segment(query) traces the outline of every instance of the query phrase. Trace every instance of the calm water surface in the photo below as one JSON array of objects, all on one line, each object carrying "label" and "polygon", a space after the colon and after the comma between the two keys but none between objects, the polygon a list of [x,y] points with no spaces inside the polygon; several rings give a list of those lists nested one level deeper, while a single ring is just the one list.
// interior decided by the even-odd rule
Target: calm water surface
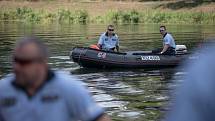
[{"label": "calm water surface", "polygon": [[[62,70],[69,74],[75,75],[86,84],[93,95],[93,97],[101,106],[106,108],[108,113],[110,114],[114,121],[151,121],[158,120],[163,117],[166,110],[168,110],[167,106],[166,106],[169,100],[169,95],[172,89],[181,81],[180,77],[186,73],[175,69],[164,69],[146,70],[142,69],[124,70],[116,69],[118,70],[107,70],[85,69],[80,67],[69,59],[69,51],[76,46],[87,46],[96,43],[100,34],[105,31],[106,25],[97,24],[83,25],[68,25],[50,24],[39,25],[33,24],[0,22],[0,78],[11,72],[11,64],[10,62],[11,52],[17,39],[26,35],[33,34],[42,38],[49,47],[50,49],[50,58],[49,63],[52,68],[58,70]],[[159,33],[159,25],[155,24],[146,25],[142,24],[137,24],[133,25],[129,24],[125,24],[121,25],[117,25],[116,30],[117,33],[120,38],[120,43],[121,51],[140,50],[150,50],[157,47],[161,47],[161,36]],[[175,39],[177,44],[186,44],[190,51],[191,50],[199,45],[199,43],[204,42],[205,39],[213,37],[215,34],[215,27],[211,25],[167,25],[168,31],[172,33]]]}]

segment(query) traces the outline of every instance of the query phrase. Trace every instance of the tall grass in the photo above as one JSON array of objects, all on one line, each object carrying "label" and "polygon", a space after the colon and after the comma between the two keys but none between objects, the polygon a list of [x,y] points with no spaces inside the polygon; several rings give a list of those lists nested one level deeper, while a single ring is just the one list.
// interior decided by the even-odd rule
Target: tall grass
[{"label": "tall grass", "polygon": [[130,11],[110,11],[105,15],[103,15],[107,18],[105,22],[109,22],[126,23],[166,23],[185,24],[194,24],[192,23],[201,24],[215,24],[215,13],[211,12],[207,13],[203,12],[179,12],[169,11],[167,12],[155,10],[147,10],[139,12],[138,12],[134,10]]},{"label": "tall grass", "polygon": [[173,11],[165,11],[151,10],[153,9],[142,11],[131,10],[129,11],[116,11],[112,10],[108,12],[101,16],[89,16],[88,12],[84,10],[70,11],[72,10],[61,9],[57,11],[51,12],[49,12],[45,10],[39,10],[39,11],[24,7],[25,8],[18,8],[14,10],[4,11],[6,10],[1,10],[0,13],[0,20],[11,21],[15,21],[36,22],[49,23],[53,22],[64,23],[164,23],[185,24],[194,24],[192,23],[201,24],[215,24],[215,13],[209,12],[210,13],[202,12],[193,12],[183,11],[185,12],[179,11],[181,12]]},{"label": "tall grass", "polygon": [[87,12],[83,10],[72,11],[61,9],[56,12],[48,12],[44,10],[40,10],[40,11],[33,10],[29,8],[25,8],[25,7],[23,8],[17,8],[16,10],[4,11],[0,11],[0,20],[13,21],[17,21],[34,22],[43,22],[47,23],[48,22],[71,23],[87,23],[89,17]]}]

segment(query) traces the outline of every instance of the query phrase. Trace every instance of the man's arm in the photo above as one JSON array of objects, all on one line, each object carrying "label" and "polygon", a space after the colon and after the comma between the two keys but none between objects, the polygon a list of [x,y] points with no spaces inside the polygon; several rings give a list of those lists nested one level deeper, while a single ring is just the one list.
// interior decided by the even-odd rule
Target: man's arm
[{"label": "man's arm", "polygon": [[171,42],[174,41],[173,37],[169,34],[167,35],[166,36],[164,40],[164,46],[162,52],[161,50],[161,54],[162,54],[167,51],[167,50],[170,46]]},{"label": "man's arm", "polygon": [[97,44],[97,46],[101,49],[102,49],[103,41],[103,36],[101,35]]},{"label": "man's arm", "polygon": [[162,51],[161,50],[161,54],[162,54],[167,51],[168,48],[170,47],[169,44],[165,44]]},{"label": "man's arm", "polygon": [[117,35],[117,39],[116,48],[117,52],[119,52],[119,39]]}]

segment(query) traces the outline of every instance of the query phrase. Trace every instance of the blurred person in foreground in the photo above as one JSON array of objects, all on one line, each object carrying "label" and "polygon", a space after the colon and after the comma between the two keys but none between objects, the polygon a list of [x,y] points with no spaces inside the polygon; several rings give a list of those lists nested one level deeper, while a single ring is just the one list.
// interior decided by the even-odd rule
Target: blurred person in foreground
[{"label": "blurred person in foreground", "polygon": [[167,116],[166,121],[214,121],[215,119],[215,65],[215,44],[207,44],[200,52],[196,59],[192,61],[186,63],[187,72],[188,72],[184,78],[184,81],[175,94],[176,98],[174,99],[172,108]]},{"label": "blurred person in foreground", "polygon": [[48,53],[47,48],[38,38],[34,37],[26,37],[19,41],[16,45],[13,54],[13,74],[1,80],[0,81],[0,121],[110,121],[109,117],[105,114],[104,110],[95,103],[90,94],[75,77],[70,76],[63,73],[59,72],[52,71],[49,67],[47,63],[48,57]]}]

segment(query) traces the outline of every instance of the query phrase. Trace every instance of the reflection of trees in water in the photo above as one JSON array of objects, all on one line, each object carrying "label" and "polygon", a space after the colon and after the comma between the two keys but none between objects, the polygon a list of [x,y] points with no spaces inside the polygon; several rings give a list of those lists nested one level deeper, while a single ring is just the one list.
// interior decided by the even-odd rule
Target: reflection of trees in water
[{"label": "reflection of trees in water", "polygon": [[[136,90],[142,90],[142,92],[140,92],[132,93],[132,89],[130,92],[126,93],[122,93],[118,92],[113,94],[121,100],[129,102],[128,106],[127,104],[128,109],[137,110],[141,110],[145,116],[141,117],[142,121],[144,119],[156,120],[162,117],[162,116],[165,110],[166,111],[165,106],[168,101],[168,88],[167,84],[169,83],[169,79],[171,78],[174,73],[173,69],[163,69],[159,70],[146,70],[148,71],[140,70],[135,70],[131,71],[134,73],[119,73],[118,78],[117,75],[114,79],[115,81],[119,81],[124,83],[124,84],[129,86]],[[112,77],[114,76],[110,75],[108,76]]]},{"label": "reflection of trees in water", "polygon": [[7,73],[11,70],[11,62],[12,50],[14,46],[15,40],[10,38],[11,37],[7,37],[9,36],[5,34],[0,32],[0,37],[1,35],[0,42],[0,75],[3,75]]},{"label": "reflection of trees in water", "polygon": [[[139,111],[141,113],[135,121],[150,120],[157,120],[162,118],[168,107],[166,106],[169,101],[169,90],[168,85],[173,82],[171,80],[175,73],[176,68],[162,69],[128,69],[113,69],[109,70],[93,69],[85,69],[81,68],[73,71],[72,73],[79,76],[83,75],[90,80],[90,84],[95,83],[95,82],[91,80],[96,80],[100,78],[105,80],[96,81],[101,84],[95,88],[98,88],[105,91],[106,94],[112,95],[118,100],[125,102],[130,102],[126,103],[124,111],[131,112]],[[113,118],[117,120],[123,120],[118,115],[118,113],[113,113]],[[127,120],[130,117],[126,117]],[[122,112],[124,110],[119,110]]]},{"label": "reflection of trees in water", "polygon": [[8,38],[4,36],[6,35],[0,33],[1,34],[0,36],[1,36],[0,40],[1,38],[0,43],[0,78],[3,75],[7,74],[11,69],[11,61],[12,49],[14,45],[14,40],[10,39],[1,39],[4,38]]}]

